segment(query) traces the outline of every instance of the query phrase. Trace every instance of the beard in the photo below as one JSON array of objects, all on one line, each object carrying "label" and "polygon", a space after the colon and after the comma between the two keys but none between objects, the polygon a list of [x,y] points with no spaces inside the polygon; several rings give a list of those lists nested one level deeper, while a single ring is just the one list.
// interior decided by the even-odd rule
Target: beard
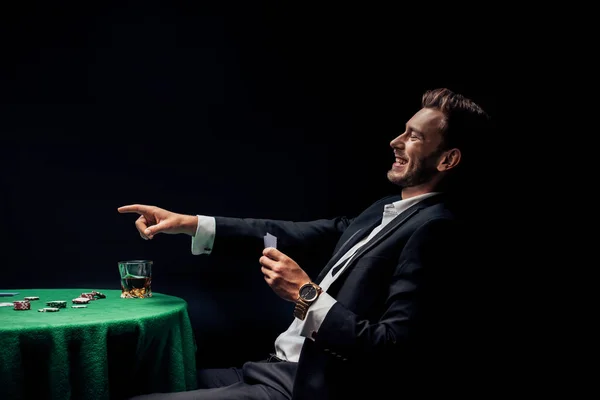
[{"label": "beard", "polygon": [[402,188],[414,187],[431,181],[433,177],[439,173],[437,169],[437,156],[431,156],[424,159],[410,160],[406,165],[402,172],[395,171],[393,168],[387,171],[387,177],[390,182]]}]

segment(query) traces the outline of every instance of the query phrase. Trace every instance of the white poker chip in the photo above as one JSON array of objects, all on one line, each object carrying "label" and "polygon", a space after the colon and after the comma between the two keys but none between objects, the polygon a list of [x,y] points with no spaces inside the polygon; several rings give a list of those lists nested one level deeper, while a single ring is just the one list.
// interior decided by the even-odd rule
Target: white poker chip
[{"label": "white poker chip", "polygon": [[72,302],[76,304],[86,304],[90,302],[90,298],[84,297],[79,297],[72,299]]},{"label": "white poker chip", "polygon": [[1,304],[0,302],[0,307],[13,307],[14,305],[14,303],[10,302],[2,302]]}]

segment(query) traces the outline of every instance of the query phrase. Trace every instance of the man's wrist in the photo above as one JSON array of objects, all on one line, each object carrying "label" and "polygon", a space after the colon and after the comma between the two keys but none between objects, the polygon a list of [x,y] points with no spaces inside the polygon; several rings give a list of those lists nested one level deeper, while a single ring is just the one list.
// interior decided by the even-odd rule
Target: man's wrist
[{"label": "man's wrist", "polygon": [[196,215],[184,215],[182,225],[184,233],[189,235],[193,237],[195,236],[198,226],[198,216]]},{"label": "man's wrist", "polygon": [[299,290],[299,295],[295,303],[296,303],[294,308],[293,315],[300,320],[304,320],[308,311],[309,306],[314,303],[322,292],[322,288],[310,280],[309,282],[301,286]]}]

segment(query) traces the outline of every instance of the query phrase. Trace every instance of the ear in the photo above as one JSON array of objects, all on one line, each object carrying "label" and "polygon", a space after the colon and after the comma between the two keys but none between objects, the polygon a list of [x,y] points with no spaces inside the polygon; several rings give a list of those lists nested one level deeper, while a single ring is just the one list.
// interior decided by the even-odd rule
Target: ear
[{"label": "ear", "polygon": [[442,153],[440,160],[437,167],[438,171],[447,171],[455,167],[460,163],[461,157],[461,151],[457,148],[453,148]]}]

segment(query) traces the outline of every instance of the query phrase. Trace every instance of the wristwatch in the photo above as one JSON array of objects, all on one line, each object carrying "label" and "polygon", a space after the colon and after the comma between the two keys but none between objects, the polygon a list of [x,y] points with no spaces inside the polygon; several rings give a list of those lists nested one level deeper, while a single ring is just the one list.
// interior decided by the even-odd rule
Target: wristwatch
[{"label": "wristwatch", "polygon": [[293,314],[297,318],[301,320],[305,319],[308,309],[311,304],[317,300],[323,289],[316,284],[312,282],[308,282],[300,287],[299,292],[299,296],[296,302]]}]

